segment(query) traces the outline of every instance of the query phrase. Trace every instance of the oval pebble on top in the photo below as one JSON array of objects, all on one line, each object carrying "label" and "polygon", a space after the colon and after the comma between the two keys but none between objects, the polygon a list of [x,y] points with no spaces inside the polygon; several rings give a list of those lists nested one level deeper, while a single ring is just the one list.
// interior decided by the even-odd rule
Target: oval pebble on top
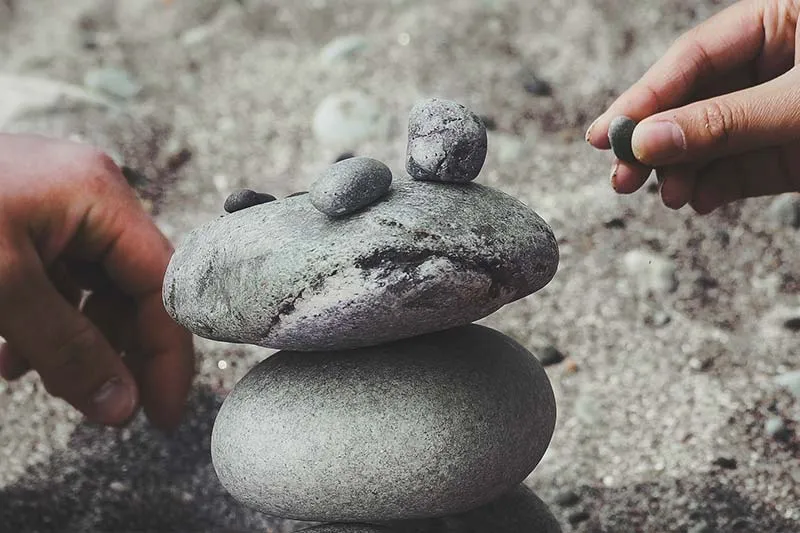
[{"label": "oval pebble on top", "polygon": [[247,189],[244,189],[237,191],[228,196],[224,204],[224,210],[229,213],[233,213],[253,206],[274,201],[277,199],[273,196],[265,193],[260,193]]},{"label": "oval pebble on top", "polygon": [[611,147],[616,157],[622,161],[633,163],[638,163],[632,149],[632,136],[637,123],[626,116],[618,116],[611,121],[608,131],[608,136]]},{"label": "oval pebble on top", "polygon": [[450,182],[469,182],[477,177],[484,163],[487,152],[487,131],[479,117],[462,105],[448,100],[432,99],[416,104],[410,111],[406,168],[409,174],[416,180]]},{"label": "oval pebble on top", "polygon": [[315,208],[331,217],[337,217],[353,213],[373,203],[385,195],[390,190],[392,179],[392,172],[386,165],[377,160],[366,157],[353,157],[339,162],[329,167],[310,188],[310,199]]}]

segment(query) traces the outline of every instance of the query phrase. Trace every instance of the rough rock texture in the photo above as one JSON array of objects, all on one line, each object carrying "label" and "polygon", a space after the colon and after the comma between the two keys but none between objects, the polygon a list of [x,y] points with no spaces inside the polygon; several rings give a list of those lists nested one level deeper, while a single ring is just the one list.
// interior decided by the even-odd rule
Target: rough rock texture
[{"label": "rough rock texture", "polygon": [[406,180],[398,180],[386,199],[351,217],[333,220],[315,210],[306,195],[251,208],[213,221],[193,231],[182,241],[170,263],[164,286],[164,299],[169,313],[196,334],[213,339],[256,344],[273,348],[303,350],[338,349],[375,344],[469,323],[543,287],[554,276],[558,262],[557,244],[547,224],[520,202],[496,190],[475,184],[459,186]]},{"label": "rough rock texture", "polygon": [[637,161],[632,148],[632,137],[637,123],[628,117],[624,116],[618,116],[613,119],[609,125],[608,136],[614,155],[623,162],[636,163]]},{"label": "rough rock texture", "polygon": [[392,172],[383,162],[367,157],[351,157],[338,162],[324,171],[310,189],[310,199],[315,208],[332,217],[337,217],[353,213],[377,201],[388,193],[392,183]]},{"label": "rough rock texture", "polygon": [[353,521],[419,518],[459,513],[492,501],[522,481],[539,462],[551,438],[556,414],[552,390],[543,368],[532,354],[507,336],[483,326],[471,325],[384,345],[339,352],[280,352],[255,367],[239,382],[223,404],[214,427],[211,444],[213,464],[223,485],[240,501],[267,514],[316,521]]},{"label": "rough rock texture", "polygon": [[449,182],[468,182],[476,178],[480,172],[487,155],[487,131],[480,118],[464,106],[455,102],[439,99],[431,99],[415,104],[409,115],[408,138],[406,169],[412,177],[419,180]]},{"label": "rough rock texture", "polygon": [[317,533],[561,533],[561,527],[546,505],[526,486],[520,485],[490,503],[465,513],[439,518],[376,524],[327,524],[302,530]]}]

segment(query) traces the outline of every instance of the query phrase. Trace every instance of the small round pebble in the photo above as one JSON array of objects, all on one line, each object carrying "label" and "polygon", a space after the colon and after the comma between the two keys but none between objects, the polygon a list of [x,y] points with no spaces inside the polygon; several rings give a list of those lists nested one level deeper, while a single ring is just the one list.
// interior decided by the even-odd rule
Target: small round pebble
[{"label": "small round pebble", "polygon": [[632,136],[637,123],[626,116],[618,116],[611,121],[608,131],[608,136],[611,147],[616,157],[622,161],[633,163],[638,163],[632,149]]},{"label": "small round pebble", "polygon": [[269,194],[256,192],[248,189],[243,189],[233,193],[226,198],[224,205],[224,210],[229,213],[233,213],[257,205],[275,201],[275,197]]},{"label": "small round pebble", "polygon": [[388,193],[392,180],[392,172],[383,162],[367,157],[353,157],[336,163],[328,168],[316,181],[310,188],[310,199],[315,208],[331,217],[338,217],[355,212],[375,202]]},{"label": "small round pebble", "polygon": [[419,103],[412,108],[409,118],[409,125],[406,170],[415,180],[447,182],[470,182],[478,176],[486,158],[488,142],[486,128],[480,118],[462,105],[448,100],[431,99]]},{"label": "small round pebble", "polygon": [[544,366],[551,366],[562,362],[565,358],[564,354],[553,345],[547,345],[536,351],[536,354],[540,362]]},{"label": "small round pebble", "polygon": [[568,490],[559,494],[555,498],[555,503],[562,507],[570,507],[575,505],[580,502],[581,498],[578,494],[571,490]]}]

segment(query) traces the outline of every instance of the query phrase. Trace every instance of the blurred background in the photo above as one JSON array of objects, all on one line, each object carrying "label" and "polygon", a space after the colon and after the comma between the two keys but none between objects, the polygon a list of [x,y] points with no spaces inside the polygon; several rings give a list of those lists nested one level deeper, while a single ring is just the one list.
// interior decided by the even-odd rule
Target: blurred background
[{"label": "blurred background", "polygon": [[[582,138],[588,125],[684,31],[731,3],[718,0],[47,0],[0,0],[0,131],[32,131],[94,143],[139,173],[132,183],[164,232],[176,242],[189,230],[221,214],[226,195],[243,186],[279,196],[306,189],[320,171],[346,153],[384,160],[397,174],[403,171],[408,111],[417,99],[434,96],[457,100],[481,115],[489,130],[489,157],[478,181],[520,198],[552,225],[562,251],[559,272],[545,290],[506,307],[483,322],[516,338],[545,362],[557,396],[559,417],[552,446],[527,482],[552,509],[567,532],[797,532],[800,528],[800,373],[800,314],[800,200],[794,195],[745,201],[703,217],[661,206],[654,183],[627,197],[615,196],[609,185],[611,156],[591,150]],[[268,350],[197,340],[199,373],[186,421],[174,435],[159,434],[141,417],[124,430],[87,425],[71,407],[47,395],[35,374],[0,386],[0,531],[292,531],[295,525],[243,509],[219,486],[210,463],[209,440],[215,413],[228,391]]]}]

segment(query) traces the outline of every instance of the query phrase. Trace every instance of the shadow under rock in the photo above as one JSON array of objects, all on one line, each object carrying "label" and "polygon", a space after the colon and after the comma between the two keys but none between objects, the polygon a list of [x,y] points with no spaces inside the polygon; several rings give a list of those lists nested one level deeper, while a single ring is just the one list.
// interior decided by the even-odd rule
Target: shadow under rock
[{"label": "shadow under rock", "polygon": [[212,426],[222,401],[208,389],[202,388],[193,392],[186,417],[179,429],[169,434],[156,431],[141,414],[126,428],[116,430],[82,422],[72,434],[66,449],[53,454],[48,462],[31,467],[17,482],[0,491],[0,531],[46,531],[159,532],[239,532],[278,533],[292,530],[292,522],[269,517],[243,507],[228,495],[217,479],[210,459],[210,441]]}]

